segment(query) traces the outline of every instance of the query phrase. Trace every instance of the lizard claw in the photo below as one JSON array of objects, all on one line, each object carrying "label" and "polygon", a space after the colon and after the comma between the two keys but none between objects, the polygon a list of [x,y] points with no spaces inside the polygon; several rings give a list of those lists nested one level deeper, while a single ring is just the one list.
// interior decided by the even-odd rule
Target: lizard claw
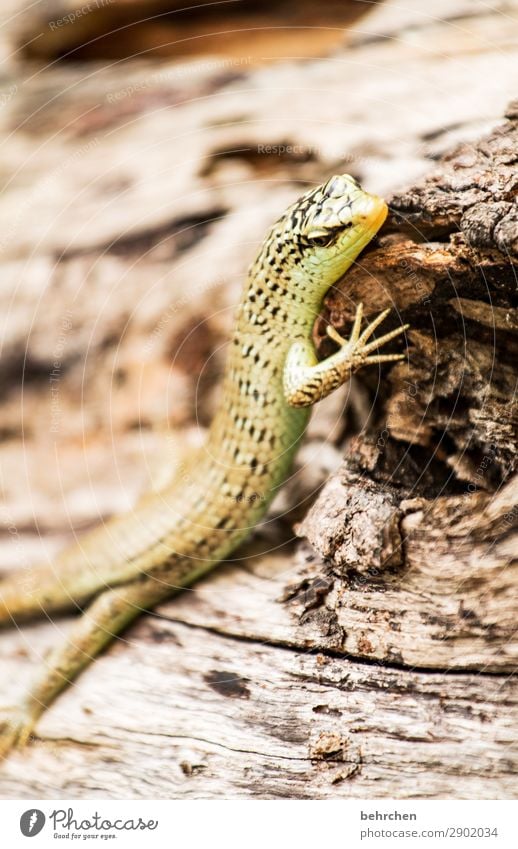
[{"label": "lizard claw", "polygon": [[405,324],[372,341],[368,342],[376,329],[390,313],[390,309],[384,309],[366,328],[360,335],[360,328],[363,311],[362,304],[358,304],[353,327],[349,339],[345,339],[329,324],[326,329],[328,336],[342,348],[349,347],[350,355],[355,370],[365,364],[369,364],[398,361],[404,358],[405,354],[384,354],[369,356],[371,352],[380,348],[388,342],[405,332],[411,325]]},{"label": "lizard claw", "polygon": [[344,339],[332,325],[327,325],[326,328],[327,335],[335,342],[342,347],[347,344],[348,344],[348,340]]},{"label": "lizard claw", "polygon": [[4,759],[14,747],[21,747],[27,744],[32,738],[32,733],[36,718],[32,716],[23,708],[19,707],[7,711],[5,716],[0,717],[0,760]]},{"label": "lizard claw", "polygon": [[349,346],[353,351],[356,346],[360,337],[360,331],[363,314],[363,304],[360,302],[357,307],[354,322],[349,339],[346,339],[341,336],[332,325],[327,325],[326,330],[329,337],[341,347]]}]

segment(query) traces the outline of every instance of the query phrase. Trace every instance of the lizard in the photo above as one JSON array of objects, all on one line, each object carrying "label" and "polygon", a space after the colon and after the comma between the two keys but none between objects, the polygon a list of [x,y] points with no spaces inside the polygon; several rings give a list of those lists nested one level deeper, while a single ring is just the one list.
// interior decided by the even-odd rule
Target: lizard
[{"label": "lizard", "polygon": [[375,353],[384,345],[407,331],[407,323],[374,339],[375,331],[391,310],[384,310],[362,330],[363,306],[358,304],[349,338],[343,338],[330,324],[326,329],[338,350],[319,362],[311,335],[326,292],[342,277],[384,223],[389,208],[383,199],[362,189],[353,177],[345,174],[332,177],[294,202],[268,231],[255,261],[251,264],[236,317],[223,380],[222,401],[212,421],[205,443],[179,480],[142,498],[131,512],[113,518],[64,549],[51,566],[46,563],[0,581],[0,625],[10,625],[42,614],[50,617],[67,610],[80,611],[65,642],[55,647],[20,704],[8,710],[0,724],[0,755],[29,740],[39,717],[65,687],[139,614],[194,583],[232,553],[264,515],[272,499],[288,475],[314,404],[347,381],[358,369],[367,365],[399,361],[403,353]]}]

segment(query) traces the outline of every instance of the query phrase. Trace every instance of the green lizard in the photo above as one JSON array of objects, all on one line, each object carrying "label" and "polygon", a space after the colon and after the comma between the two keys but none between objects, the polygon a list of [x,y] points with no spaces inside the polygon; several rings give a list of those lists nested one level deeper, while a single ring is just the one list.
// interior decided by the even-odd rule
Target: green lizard
[{"label": "green lizard", "polygon": [[50,653],[41,674],[21,705],[9,712],[0,726],[0,754],[28,740],[40,714],[82,669],[144,609],[148,609],[192,583],[229,555],[257,523],[288,473],[308,421],[310,407],[346,381],[360,366],[399,360],[405,355],[371,353],[406,330],[407,324],[374,340],[373,333],[390,311],[386,310],[361,332],[362,308],[359,304],[349,340],[345,340],[330,326],[327,333],[339,345],[336,353],[318,362],[312,341],[312,329],[325,293],[347,270],[384,222],[388,208],[383,200],[362,190],[352,177],[341,174],[302,195],[270,229],[248,275],[244,295],[238,310],[223,385],[223,401],[212,423],[205,446],[193,460],[180,482],[142,499],[130,513],[111,520],[60,554],[52,567],[42,566],[0,582],[0,624],[12,624],[42,613],[51,616],[63,610],[82,610],[65,643]]}]

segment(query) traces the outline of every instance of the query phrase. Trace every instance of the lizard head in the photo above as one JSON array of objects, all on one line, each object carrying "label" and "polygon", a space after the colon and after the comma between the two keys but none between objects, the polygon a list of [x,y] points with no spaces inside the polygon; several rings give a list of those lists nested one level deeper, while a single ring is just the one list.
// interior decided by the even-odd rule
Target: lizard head
[{"label": "lizard head", "polygon": [[300,232],[309,249],[313,248],[319,261],[325,261],[328,257],[346,254],[353,260],[380,228],[386,217],[388,211],[385,202],[380,198],[363,190],[353,177],[347,175],[337,175],[332,177],[324,184],[306,195],[300,200],[302,215],[300,221]]},{"label": "lizard head", "polygon": [[307,294],[311,289],[317,300],[322,298],[329,287],[343,275],[380,228],[386,217],[388,209],[383,199],[362,189],[353,177],[346,175],[335,175],[319,187],[311,189],[289,207],[268,233],[256,263],[252,268],[253,274],[282,274],[298,289],[302,287]]}]

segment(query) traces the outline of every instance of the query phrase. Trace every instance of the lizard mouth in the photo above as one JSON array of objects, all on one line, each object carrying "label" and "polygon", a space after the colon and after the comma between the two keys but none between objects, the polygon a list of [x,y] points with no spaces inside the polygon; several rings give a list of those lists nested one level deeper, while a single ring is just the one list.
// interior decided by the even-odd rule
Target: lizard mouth
[{"label": "lizard mouth", "polygon": [[379,197],[369,195],[361,199],[363,209],[355,210],[354,225],[350,231],[350,239],[345,233],[343,244],[346,255],[352,260],[367,246],[378,232],[386,219],[388,212],[388,208],[385,202]]},{"label": "lizard mouth", "polygon": [[358,210],[358,218],[366,228],[374,234],[378,231],[386,219],[388,214],[388,209],[387,205],[383,199],[375,195],[365,195],[365,201],[362,203],[363,209]]}]

